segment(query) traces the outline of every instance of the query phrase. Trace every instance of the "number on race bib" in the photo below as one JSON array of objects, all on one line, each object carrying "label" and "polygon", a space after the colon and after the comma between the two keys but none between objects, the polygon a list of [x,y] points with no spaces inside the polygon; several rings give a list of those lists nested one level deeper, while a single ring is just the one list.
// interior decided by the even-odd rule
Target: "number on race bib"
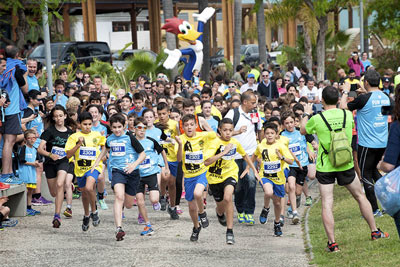
[{"label": "number on race bib", "polygon": [[139,168],[142,169],[146,169],[151,167],[151,161],[149,156],[147,156],[144,161],[140,164]]},{"label": "number on race bib", "polygon": [[66,157],[66,153],[64,148],[60,148],[60,147],[53,146],[51,152],[51,154],[58,155],[59,157],[59,159],[61,159],[65,157]]},{"label": "number on race bib", "polygon": [[79,153],[79,157],[80,159],[91,160],[96,160],[96,148],[90,147],[81,147]]},{"label": "number on race bib", "polygon": [[126,150],[125,143],[111,143],[111,155],[114,156],[125,156],[126,154]]},{"label": "number on race bib", "polygon": [[279,161],[273,161],[269,162],[264,162],[264,173],[267,174],[274,174],[279,172],[280,170],[281,172],[281,162]]},{"label": "number on race bib", "polygon": [[289,145],[289,149],[293,154],[297,156],[301,154],[301,148],[299,143],[294,143],[296,144],[291,144]]},{"label": "number on race bib", "polygon": [[201,164],[203,161],[203,155],[202,151],[197,151],[199,152],[186,152],[185,159],[185,163],[188,164]]}]

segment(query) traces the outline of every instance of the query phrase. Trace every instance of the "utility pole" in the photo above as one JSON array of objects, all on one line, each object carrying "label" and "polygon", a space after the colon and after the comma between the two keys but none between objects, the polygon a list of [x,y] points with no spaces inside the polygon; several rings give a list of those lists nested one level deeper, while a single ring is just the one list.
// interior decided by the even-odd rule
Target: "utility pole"
[{"label": "utility pole", "polygon": [[49,95],[53,95],[52,78],[52,69],[51,54],[50,41],[50,37],[48,19],[48,10],[47,1],[45,1],[45,4],[43,12],[42,10],[43,26],[44,37],[45,55],[46,64],[47,78],[47,87],[49,91]]},{"label": "utility pole", "polygon": [[363,9],[363,0],[360,0],[359,8],[360,8],[359,12],[360,16],[360,51],[361,53],[364,52],[364,26]]}]

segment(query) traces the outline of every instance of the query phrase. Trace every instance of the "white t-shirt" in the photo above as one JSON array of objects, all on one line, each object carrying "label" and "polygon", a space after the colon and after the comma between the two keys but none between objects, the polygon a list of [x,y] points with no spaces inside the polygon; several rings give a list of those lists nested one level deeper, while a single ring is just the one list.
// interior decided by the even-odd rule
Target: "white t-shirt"
[{"label": "white t-shirt", "polygon": [[319,97],[319,93],[317,87],[314,86],[311,91],[307,86],[306,86],[307,87],[303,87],[303,88],[300,92],[300,96],[302,97],[304,96],[308,98],[308,100],[315,100],[317,96],[318,97]]},{"label": "white t-shirt", "polygon": [[245,84],[243,84],[240,89],[240,92],[243,93],[250,89],[254,91],[254,92],[257,91],[258,84],[256,83],[252,84],[254,85],[250,85],[247,83]]},{"label": "white t-shirt", "polygon": [[[241,134],[233,136],[241,143],[246,153],[250,156],[253,155],[257,147],[257,141],[255,129],[256,118],[258,119],[257,124],[257,130],[262,130],[262,125],[261,116],[257,113],[245,113],[240,105],[238,109],[240,114],[239,120],[234,128],[235,131],[237,131],[243,126],[247,126],[247,131]],[[226,114],[225,118],[229,118],[233,120],[234,114],[234,110],[232,109]],[[241,154],[237,153],[234,159],[242,159]]]}]

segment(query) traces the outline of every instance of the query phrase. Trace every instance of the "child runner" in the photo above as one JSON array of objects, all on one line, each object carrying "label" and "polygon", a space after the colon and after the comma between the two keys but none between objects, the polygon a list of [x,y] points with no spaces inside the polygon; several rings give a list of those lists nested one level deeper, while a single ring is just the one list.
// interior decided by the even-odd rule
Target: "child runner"
[{"label": "child runner", "polygon": [[158,154],[162,154],[165,165],[164,172],[165,176],[169,175],[168,163],[165,152],[156,140],[148,136],[146,137],[147,131],[146,120],[142,117],[135,120],[135,135],[145,150],[146,156],[145,160],[139,165],[140,181],[138,186],[136,195],[139,211],[143,218],[146,225],[144,229],[141,233],[141,235],[151,235],[154,231],[150,223],[145,205],[145,195],[146,184],[149,191],[149,197],[153,206],[159,202],[159,191],[157,175],[161,170],[159,166],[159,158]]},{"label": "child runner", "polygon": [[36,187],[36,167],[39,166],[37,150],[33,146],[37,139],[35,130],[29,129],[24,132],[25,145],[20,148],[18,155],[19,160],[18,161],[19,178],[26,184],[27,190],[27,216],[31,216],[40,215],[42,212],[32,209],[31,205],[32,197],[33,192]]},{"label": "child runner", "polygon": [[269,212],[269,207],[270,199],[272,198],[274,206],[275,219],[274,222],[274,232],[275,236],[281,236],[282,233],[280,221],[281,205],[281,198],[283,198],[285,194],[284,186],[286,179],[282,166],[284,162],[292,164],[294,160],[288,148],[284,145],[276,140],[278,132],[277,126],[273,123],[268,123],[264,126],[265,132],[265,136],[261,143],[257,147],[255,153],[252,158],[253,163],[255,160],[261,161],[260,167],[261,166],[259,174],[262,176],[262,184],[264,192],[264,207],[261,212],[260,217],[260,222],[262,217],[266,220]]},{"label": "child runner", "polygon": [[[50,193],[55,199],[55,211],[53,221],[53,228],[59,228],[61,224],[60,212],[64,198],[64,185],[66,185],[66,178],[69,165],[69,161],[66,156],[65,145],[70,135],[72,135],[73,131],[65,125],[73,125],[74,123],[68,116],[65,108],[60,105],[56,105],[51,111],[48,117],[49,123],[50,126],[41,134],[41,142],[39,146],[38,151],[41,155],[45,156],[44,169]],[[71,203],[69,203],[65,213],[67,218],[72,216]],[[68,186],[71,187],[71,180]]]},{"label": "child runner", "polygon": [[[216,212],[220,225],[227,226],[226,239],[226,244],[234,244],[235,242],[233,231],[233,207],[232,196],[238,180],[238,172],[239,170],[234,157],[236,153],[240,154],[252,169],[257,179],[261,181],[258,173],[256,169],[240,143],[234,138],[232,136],[234,128],[232,119],[225,118],[220,122],[219,131],[222,138],[216,138],[209,147],[207,154],[207,158],[204,163],[209,169],[207,173],[207,178],[210,189],[217,205]],[[247,173],[243,172],[242,177]]]},{"label": "child runner", "polygon": [[[100,220],[96,206],[96,202],[95,185],[102,170],[103,166],[102,162],[94,168],[92,168],[96,159],[99,157],[100,151],[99,146],[103,151],[106,139],[97,131],[92,132],[91,130],[93,119],[89,112],[82,112],[79,117],[81,131],[73,134],[68,139],[65,148],[68,158],[74,157],[75,161],[74,172],[77,178],[78,186],[82,192],[82,201],[84,210],[84,214],[82,228],[83,231],[88,231],[90,219],[91,217],[93,226],[98,227]],[[91,208],[91,212],[89,215],[89,204]]]},{"label": "child runner", "polygon": [[207,181],[206,174],[207,168],[204,164],[204,158],[203,153],[205,152],[207,144],[216,138],[216,133],[212,131],[208,132],[196,132],[196,117],[192,114],[187,114],[182,119],[182,124],[185,133],[176,138],[178,145],[178,150],[177,157],[178,161],[182,161],[182,166],[184,175],[185,197],[189,204],[189,212],[194,225],[192,234],[190,238],[191,241],[197,241],[202,226],[204,228],[208,227],[209,223],[206,212],[204,210],[202,194],[207,185]]},{"label": "child runner", "polygon": [[293,216],[292,221],[293,224],[297,224],[300,222],[300,218],[298,214],[297,209],[300,205],[300,201],[296,201],[296,196],[300,196],[302,192],[303,187],[308,171],[307,166],[309,163],[308,156],[309,158],[307,143],[305,136],[301,135],[300,131],[295,128],[294,119],[294,114],[291,112],[286,112],[281,115],[281,120],[284,125],[285,129],[280,135],[285,136],[289,139],[289,149],[296,157],[300,161],[300,165],[296,162],[290,165],[290,170],[288,178],[288,194],[292,209]]},{"label": "child runner", "polygon": [[114,220],[116,227],[116,240],[119,241],[123,240],[125,233],[122,228],[122,217],[123,207],[130,208],[133,206],[134,198],[140,177],[138,167],[141,162],[145,159],[146,155],[142,146],[130,131],[125,131],[126,119],[122,114],[115,114],[110,119],[110,125],[113,133],[107,138],[106,145],[106,149],[102,149],[101,153],[92,167],[92,171],[96,172],[98,164],[102,164],[101,159],[105,156],[107,152],[110,152],[109,162],[112,169],[112,183],[111,185],[115,193],[114,212]]}]

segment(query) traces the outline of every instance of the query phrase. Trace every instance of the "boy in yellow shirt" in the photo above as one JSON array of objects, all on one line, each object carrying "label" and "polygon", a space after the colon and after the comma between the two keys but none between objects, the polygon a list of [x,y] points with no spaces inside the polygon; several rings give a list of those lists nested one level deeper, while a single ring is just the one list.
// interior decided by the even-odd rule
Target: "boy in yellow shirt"
[{"label": "boy in yellow shirt", "polygon": [[[89,227],[90,217],[92,220],[93,226],[99,226],[100,220],[96,206],[96,198],[95,185],[103,168],[102,160],[93,171],[91,169],[100,154],[100,147],[103,151],[105,145],[106,139],[100,132],[95,131],[91,131],[93,119],[89,112],[84,112],[79,115],[79,120],[81,124],[81,131],[73,134],[68,139],[65,148],[68,158],[74,157],[75,163],[74,172],[77,178],[78,185],[82,192],[82,201],[84,209],[84,215],[82,227],[82,231],[87,231]],[[92,211],[89,217],[89,204]]]},{"label": "boy in yellow shirt", "polygon": [[259,174],[262,178],[262,184],[264,192],[264,207],[260,215],[260,220],[264,217],[266,222],[269,211],[269,206],[270,200],[272,197],[274,208],[275,217],[274,224],[274,232],[275,236],[281,236],[282,234],[280,221],[281,205],[281,200],[285,195],[285,187],[286,179],[283,167],[284,163],[292,164],[294,160],[287,146],[284,145],[276,140],[278,133],[277,126],[273,123],[268,123],[264,126],[265,132],[264,139],[258,146],[252,158],[252,161],[259,161],[261,167]]},{"label": "boy in yellow shirt", "polygon": [[207,149],[206,144],[208,144],[217,137],[215,132],[196,132],[196,120],[195,115],[187,114],[182,119],[184,134],[176,137],[176,141],[178,142],[178,151],[177,156],[178,162],[182,160],[182,167],[184,176],[185,198],[188,202],[189,212],[194,225],[193,231],[190,240],[197,242],[201,227],[206,228],[209,224],[206,213],[204,209],[202,194],[207,185],[207,181],[206,174],[207,168],[204,164],[204,153]]},{"label": "boy in yellow shirt", "polygon": [[[217,138],[212,142],[207,151],[207,158],[204,163],[209,169],[207,173],[207,178],[210,189],[217,205],[216,211],[218,220],[222,226],[227,226],[226,239],[226,244],[233,244],[235,243],[233,231],[233,212],[234,214],[232,197],[235,187],[238,181],[238,174],[239,168],[235,161],[235,154],[238,153],[243,157],[246,162],[252,169],[257,179],[261,182],[260,176],[259,175],[251,160],[237,139],[232,138],[234,127],[233,121],[229,118],[225,118],[220,122],[219,131],[222,138]],[[246,171],[242,173],[240,178],[244,177],[247,173]]]}]

